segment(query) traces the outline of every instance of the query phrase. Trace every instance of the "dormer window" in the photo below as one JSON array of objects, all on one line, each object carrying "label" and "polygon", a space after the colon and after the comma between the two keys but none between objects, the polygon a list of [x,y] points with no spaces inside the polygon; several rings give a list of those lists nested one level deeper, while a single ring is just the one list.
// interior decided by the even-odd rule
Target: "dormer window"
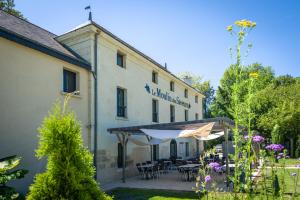
[{"label": "dormer window", "polygon": [[158,84],[158,73],[154,71],[152,73],[152,81],[153,83]]}]

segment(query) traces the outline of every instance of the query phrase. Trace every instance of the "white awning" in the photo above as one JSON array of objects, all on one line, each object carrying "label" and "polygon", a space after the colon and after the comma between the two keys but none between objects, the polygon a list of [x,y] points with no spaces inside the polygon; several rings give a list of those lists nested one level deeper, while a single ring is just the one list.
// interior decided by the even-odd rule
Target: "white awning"
[{"label": "white awning", "polygon": [[207,137],[198,137],[200,138],[196,137],[196,139],[200,140],[205,141],[216,139],[224,135],[224,131],[223,131],[221,132],[220,132],[208,135]]},{"label": "white awning", "polygon": [[214,125],[214,122],[210,123],[209,123],[197,129],[189,130],[168,130],[150,129],[139,129],[147,135],[153,137],[151,138],[164,139],[181,138],[196,137],[194,138],[206,137],[209,135]]}]

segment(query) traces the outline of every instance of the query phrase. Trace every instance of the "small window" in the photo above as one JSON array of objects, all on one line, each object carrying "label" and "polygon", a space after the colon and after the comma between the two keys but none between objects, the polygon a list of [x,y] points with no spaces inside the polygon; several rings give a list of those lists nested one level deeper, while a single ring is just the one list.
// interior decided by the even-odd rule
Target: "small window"
[{"label": "small window", "polygon": [[174,105],[170,105],[170,122],[175,122],[175,106]]},{"label": "small window", "polygon": [[122,168],[123,166],[123,147],[121,143],[118,143],[118,149],[117,162],[118,168]]},{"label": "small window", "polygon": [[175,89],[174,88],[174,82],[172,80],[170,83],[170,91],[173,91],[173,93]]},{"label": "small window", "polygon": [[186,88],[184,91],[184,97],[187,98],[188,98],[188,90]]},{"label": "small window", "polygon": [[117,88],[117,116],[120,117],[125,117],[127,116],[126,95],[126,90],[121,88]]},{"label": "small window", "polygon": [[198,103],[198,95],[196,95],[195,98],[195,103]]},{"label": "small window", "polygon": [[125,68],[125,56],[122,54],[118,52],[117,55],[117,65],[123,68]]},{"label": "small window", "polygon": [[188,121],[188,110],[185,110],[184,113],[185,117],[185,121]]},{"label": "small window", "polygon": [[63,72],[63,92],[70,93],[71,93],[77,90],[77,73],[64,69]]},{"label": "small window", "polygon": [[199,118],[199,117],[198,113],[195,113],[195,120],[198,120]]},{"label": "small window", "polygon": [[152,82],[157,84],[158,82],[158,73],[154,71],[152,73]]},{"label": "small window", "polygon": [[153,145],[153,160],[155,161],[159,160],[159,144],[155,144],[157,145]]},{"label": "small window", "polygon": [[153,99],[152,102],[152,122],[158,122],[159,121],[158,112],[158,100]]},{"label": "small window", "polygon": [[189,155],[189,143],[187,141],[185,144],[185,156],[188,157]]}]

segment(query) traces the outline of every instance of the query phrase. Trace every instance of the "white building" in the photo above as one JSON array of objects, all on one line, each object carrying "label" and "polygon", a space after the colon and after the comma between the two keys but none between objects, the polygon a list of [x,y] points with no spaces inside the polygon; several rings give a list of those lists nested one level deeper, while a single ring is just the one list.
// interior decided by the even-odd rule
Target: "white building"
[{"label": "white building", "polygon": [[[117,137],[109,133],[107,129],[117,127],[187,121],[202,119],[202,100],[204,96],[188,84],[177,77],[161,65],[94,22],[89,21],[60,36],[51,35],[39,40],[40,32],[46,34],[44,30],[27,22],[9,15],[1,11],[0,20],[8,20],[10,23],[0,23],[0,55],[1,77],[1,89],[8,98],[1,98],[2,109],[11,114],[2,116],[0,129],[1,135],[1,141],[9,142],[9,144],[0,146],[1,157],[15,154],[23,156],[23,167],[31,171],[23,183],[23,188],[25,192],[35,173],[43,171],[44,162],[39,161],[34,158],[34,151],[37,147],[37,128],[46,114],[54,100],[63,96],[66,87],[70,87],[68,91],[78,90],[81,94],[72,98],[71,104],[82,123],[84,143],[97,155],[97,178],[103,184],[114,181],[120,180],[122,172],[122,148]],[[154,159],[170,158],[171,155],[186,159],[194,157],[203,149],[203,144],[195,139],[176,139],[176,142],[167,142],[153,147],[152,156],[150,156],[150,147],[137,145],[130,141],[128,143],[126,169],[128,175],[137,174],[136,163]],[[29,94],[18,90],[20,86],[11,77],[18,77],[25,85],[34,79],[34,87],[36,91]],[[61,46],[63,56],[67,52],[74,61],[40,49],[46,46],[50,52],[53,42]],[[18,40],[12,39],[20,34],[23,40],[32,41],[41,47],[29,46]],[[27,108],[25,116],[20,117],[12,124],[11,120],[21,112],[20,107]],[[57,63],[58,69],[54,74],[51,61]],[[4,33],[8,28],[12,38],[6,37]],[[145,137],[134,136],[136,140],[146,141]],[[27,66],[37,66],[26,69],[23,63],[34,63]],[[22,142],[21,134],[26,136],[26,142]],[[8,145],[15,145],[19,147],[15,150]],[[38,65],[44,66],[42,71],[38,70]],[[26,33],[22,33],[23,27],[28,28]],[[21,126],[25,126],[29,129],[24,132]],[[38,87],[45,87],[45,83],[47,87],[46,91]],[[28,119],[35,118],[34,124]],[[44,45],[44,40],[52,40]],[[19,66],[19,69],[13,69],[12,66]],[[35,55],[39,57],[40,61],[36,61]],[[6,48],[12,48],[4,54]],[[11,84],[5,84],[2,80],[5,80]],[[2,72],[6,72],[10,70],[5,76]],[[14,98],[18,100],[13,101],[9,98]],[[35,27],[33,32],[31,25]],[[31,89],[26,87],[26,91]],[[95,76],[97,81],[95,85]]]}]

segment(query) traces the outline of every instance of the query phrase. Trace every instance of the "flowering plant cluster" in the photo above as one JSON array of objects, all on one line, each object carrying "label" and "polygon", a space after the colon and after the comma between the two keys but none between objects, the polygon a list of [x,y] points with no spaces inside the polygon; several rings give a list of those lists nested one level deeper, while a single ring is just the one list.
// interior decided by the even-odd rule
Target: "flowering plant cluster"
[{"label": "flowering plant cluster", "polygon": [[270,151],[279,152],[283,150],[284,148],[284,146],[280,144],[271,144],[267,146],[266,145],[266,149]]}]

